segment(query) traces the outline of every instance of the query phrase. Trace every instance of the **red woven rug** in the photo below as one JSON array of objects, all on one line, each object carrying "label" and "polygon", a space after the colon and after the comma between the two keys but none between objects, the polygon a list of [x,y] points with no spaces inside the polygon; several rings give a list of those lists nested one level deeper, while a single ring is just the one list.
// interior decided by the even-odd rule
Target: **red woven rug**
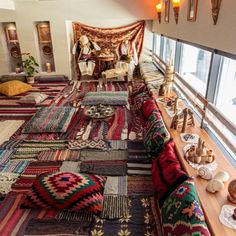
[{"label": "red woven rug", "polygon": [[[26,120],[28,119],[37,112],[39,108],[46,106],[50,106],[53,102],[54,100],[59,94],[68,84],[68,82],[61,82],[59,83],[36,83],[32,85],[33,89],[32,90],[22,94],[10,97],[8,97],[4,95],[0,95],[0,120],[7,120],[11,119],[16,120]],[[48,97],[47,99],[41,103],[37,105],[23,104],[25,105],[21,104],[18,103],[19,99],[27,95],[34,93],[41,93],[49,96]]]}]

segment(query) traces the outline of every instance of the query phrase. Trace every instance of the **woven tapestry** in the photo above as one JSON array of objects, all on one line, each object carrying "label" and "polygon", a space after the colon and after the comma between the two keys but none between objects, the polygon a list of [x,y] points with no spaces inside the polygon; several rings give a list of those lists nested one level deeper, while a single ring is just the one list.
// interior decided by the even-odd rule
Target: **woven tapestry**
[{"label": "woven tapestry", "polygon": [[122,41],[123,41],[128,38],[129,38],[131,42],[135,42],[136,51],[137,51],[138,56],[139,58],[142,50],[143,42],[144,35],[145,23],[144,21],[139,21],[132,24],[130,24],[126,26],[114,28],[101,28],[89,26],[77,22],[73,22],[74,42],[78,41],[82,35],[86,35],[90,40],[95,41],[102,48],[110,49],[110,50],[115,52],[118,56],[119,54],[119,47]]}]

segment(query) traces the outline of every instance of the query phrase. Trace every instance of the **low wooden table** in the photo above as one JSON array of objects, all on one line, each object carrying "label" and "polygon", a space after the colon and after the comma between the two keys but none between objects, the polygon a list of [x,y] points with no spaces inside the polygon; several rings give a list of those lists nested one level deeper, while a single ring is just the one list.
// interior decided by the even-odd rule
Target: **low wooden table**
[{"label": "low wooden table", "polygon": [[114,68],[115,60],[115,55],[109,55],[107,56],[99,56],[96,58],[98,63],[98,75],[102,75],[101,74],[103,70],[103,64],[106,63],[111,63],[113,68]]}]

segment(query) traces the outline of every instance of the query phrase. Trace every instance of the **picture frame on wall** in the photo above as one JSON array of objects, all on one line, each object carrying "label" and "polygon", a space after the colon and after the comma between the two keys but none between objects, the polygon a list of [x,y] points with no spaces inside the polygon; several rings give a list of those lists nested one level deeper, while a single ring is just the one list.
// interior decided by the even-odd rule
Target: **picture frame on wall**
[{"label": "picture frame on wall", "polygon": [[17,43],[18,41],[17,32],[15,28],[7,28],[6,31],[6,35],[8,43]]},{"label": "picture frame on wall", "polygon": [[187,20],[192,22],[196,21],[197,13],[198,0],[188,0],[188,11]]},{"label": "picture frame on wall", "polygon": [[44,23],[46,24],[41,24],[37,25],[38,33],[39,42],[42,43],[51,43],[51,37],[49,24],[48,24]]},{"label": "picture frame on wall", "polygon": [[164,3],[164,22],[169,22],[170,12],[170,0],[165,0]]}]

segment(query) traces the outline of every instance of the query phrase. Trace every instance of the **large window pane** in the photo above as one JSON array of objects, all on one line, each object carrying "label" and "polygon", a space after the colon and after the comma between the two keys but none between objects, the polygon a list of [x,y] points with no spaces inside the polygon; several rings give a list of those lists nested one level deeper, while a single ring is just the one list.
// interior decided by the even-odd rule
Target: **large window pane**
[{"label": "large window pane", "polygon": [[175,58],[175,53],[176,41],[174,40],[172,40],[168,38],[164,38],[164,42],[163,55],[163,59],[167,64],[171,64],[172,63],[173,65],[174,56]]},{"label": "large window pane", "polygon": [[161,36],[157,34],[156,33],[155,42],[155,52],[159,57],[160,55],[160,50]]},{"label": "large window pane", "polygon": [[203,95],[205,96],[209,71],[211,58],[211,52],[192,46],[184,44],[183,43],[181,60],[180,67],[180,75],[194,88]]},{"label": "large window pane", "polygon": [[233,60],[225,57],[221,57],[223,58],[222,63],[222,67],[221,74],[219,80],[219,87],[217,95],[215,100],[216,106],[232,123],[236,125],[236,60]]}]

